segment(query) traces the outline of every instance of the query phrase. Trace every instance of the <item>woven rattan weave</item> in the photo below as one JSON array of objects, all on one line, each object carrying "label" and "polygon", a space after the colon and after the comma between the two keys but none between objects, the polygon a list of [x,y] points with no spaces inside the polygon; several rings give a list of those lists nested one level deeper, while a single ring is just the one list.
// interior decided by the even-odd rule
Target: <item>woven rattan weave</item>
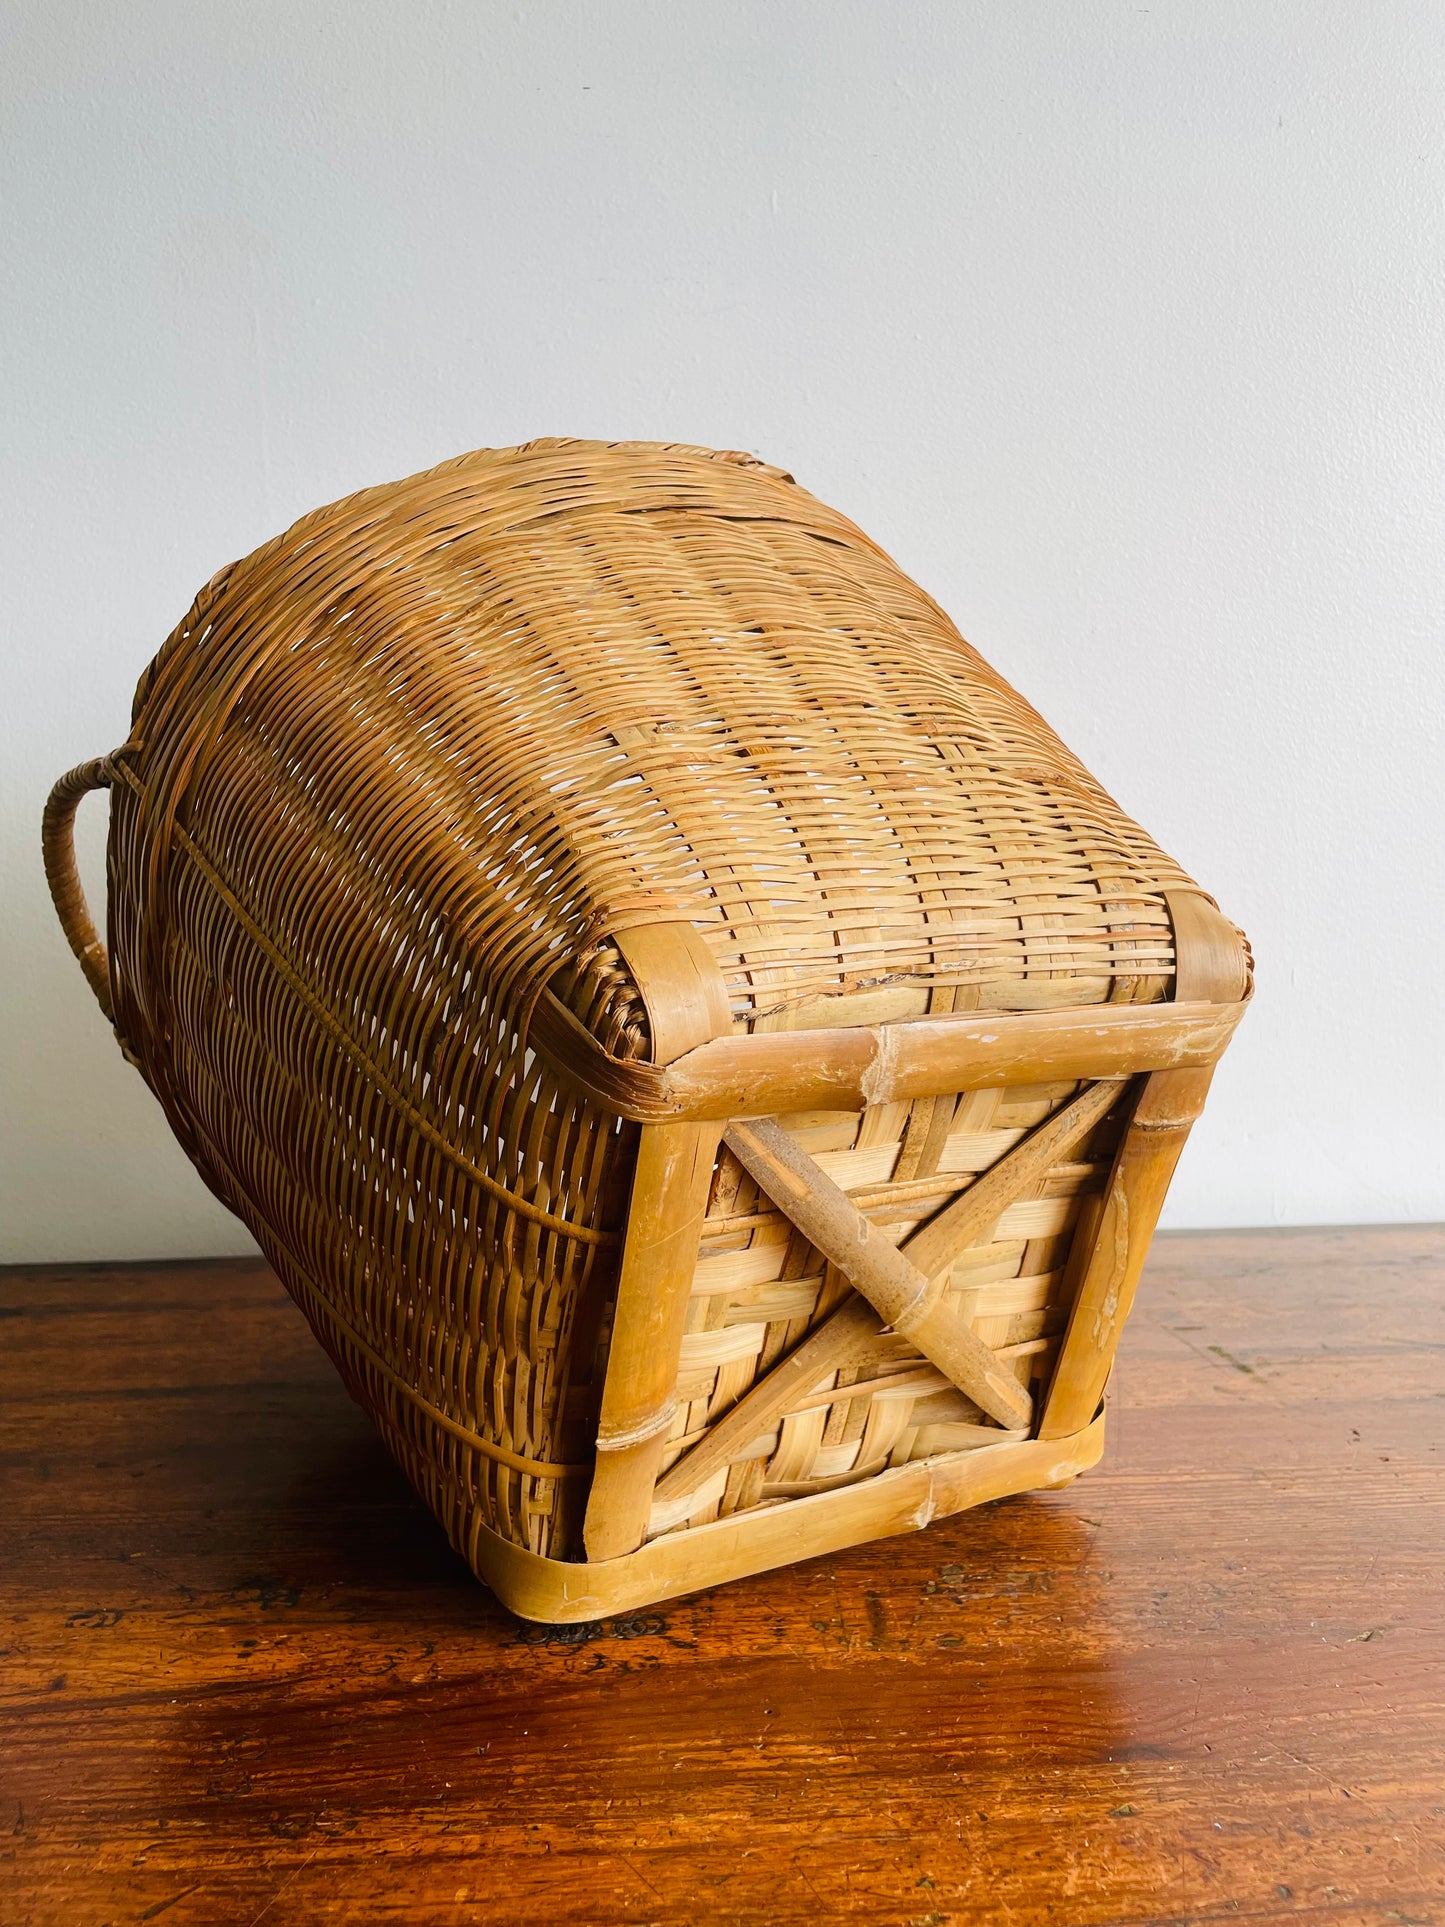
[{"label": "woven rattan weave", "polygon": [[[211,581],[140,681],[128,742],[59,782],[45,814],[46,864],[63,925],[96,993],[207,1184],[246,1222],[457,1548],[518,1612],[582,1620],[887,1532],[1084,1469],[1102,1450],[1101,1392],[1170,1174],[1249,989],[1240,936],[873,542],[778,471],[744,456],[676,446],[547,441],[473,455],[322,509]],[[78,799],[98,785],[111,789],[108,944],[86,914],[70,842]]]}]

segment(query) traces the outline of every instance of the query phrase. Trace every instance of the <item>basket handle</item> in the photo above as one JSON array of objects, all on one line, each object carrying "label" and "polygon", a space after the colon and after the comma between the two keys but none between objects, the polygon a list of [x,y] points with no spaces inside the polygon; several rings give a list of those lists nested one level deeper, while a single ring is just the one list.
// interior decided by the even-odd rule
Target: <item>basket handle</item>
[{"label": "basket handle", "polygon": [[42,838],[46,878],[64,934],[108,1020],[115,1022],[106,948],[96,928],[87,905],[75,859],[73,829],[78,805],[89,791],[110,787],[114,773],[109,757],[101,757],[77,766],[59,779],[51,791],[43,813]]}]

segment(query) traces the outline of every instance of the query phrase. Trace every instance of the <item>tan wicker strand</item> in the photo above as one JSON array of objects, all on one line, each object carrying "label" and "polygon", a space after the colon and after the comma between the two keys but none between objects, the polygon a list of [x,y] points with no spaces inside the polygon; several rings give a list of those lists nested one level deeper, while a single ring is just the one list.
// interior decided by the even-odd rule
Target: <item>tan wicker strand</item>
[{"label": "tan wicker strand", "polygon": [[75,816],[80,802],[92,791],[109,787],[114,775],[110,758],[97,758],[76,767],[56,782],[46,803],[42,827],[42,846],[48,885],[66,938],[107,1018],[114,1016],[106,950],[86,904],[75,858],[73,835]]}]

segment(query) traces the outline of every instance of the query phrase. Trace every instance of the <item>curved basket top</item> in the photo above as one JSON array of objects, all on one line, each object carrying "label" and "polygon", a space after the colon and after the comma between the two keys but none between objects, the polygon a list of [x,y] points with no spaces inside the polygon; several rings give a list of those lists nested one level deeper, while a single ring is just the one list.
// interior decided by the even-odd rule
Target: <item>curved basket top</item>
[{"label": "curved basket top", "polygon": [[[521,1010],[550,977],[594,965],[612,933],[661,919],[693,922],[717,956],[740,1024],[836,1021],[840,994],[915,994],[926,1008],[1020,1008],[1165,996],[1174,958],[1162,891],[1192,885],[877,545],[778,471],[744,456],[679,446],[552,440],[471,455],[322,509],[213,579],[140,682],[132,741],[116,758],[138,801],[152,907],[164,900],[175,832],[277,951],[318,970],[363,927],[405,980],[418,948],[466,944],[493,999]],[[603,1007],[631,994],[621,966],[587,1021],[613,1043],[626,1027]]]}]

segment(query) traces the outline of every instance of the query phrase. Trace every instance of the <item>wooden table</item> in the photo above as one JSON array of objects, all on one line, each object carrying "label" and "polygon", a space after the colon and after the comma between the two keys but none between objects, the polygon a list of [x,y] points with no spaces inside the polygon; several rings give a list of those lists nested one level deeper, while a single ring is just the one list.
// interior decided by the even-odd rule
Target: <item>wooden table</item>
[{"label": "wooden table", "polygon": [[1117,1377],[1105,1466],[1063,1493],[1009,1500],[912,1536],[763,1577],[617,1624],[553,1633],[514,1622],[469,1578],[391,1465],[269,1272],[250,1263],[0,1273],[0,1919],[7,1927],[331,1923],[1011,1923],[1258,1921],[1445,1924],[1445,1369],[1445,1236],[1436,1228],[1176,1236],[1158,1242]]}]

